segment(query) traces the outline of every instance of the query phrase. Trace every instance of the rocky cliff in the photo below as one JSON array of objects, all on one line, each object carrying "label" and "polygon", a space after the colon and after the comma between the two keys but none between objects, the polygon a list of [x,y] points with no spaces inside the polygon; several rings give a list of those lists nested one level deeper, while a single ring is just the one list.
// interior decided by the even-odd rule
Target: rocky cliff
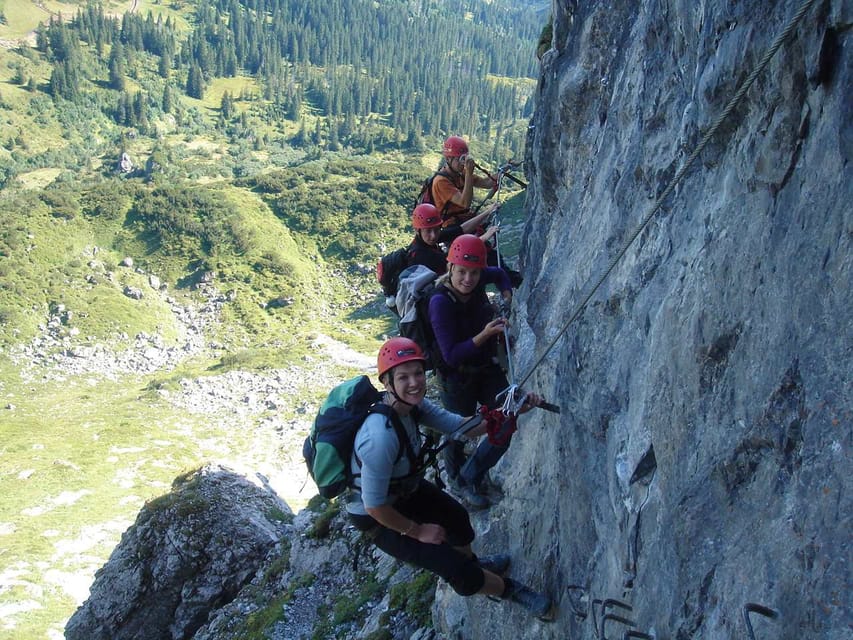
[{"label": "rocky cliff", "polygon": [[649,212],[699,141],[802,4],[799,0],[773,2],[555,2],[552,48],[544,56],[528,147],[528,213],[522,269],[526,278],[516,319],[518,380],[532,372],[528,385],[563,405],[560,417],[540,415],[526,423],[500,469],[508,497],[493,512],[489,535],[512,551],[519,576],[552,593],[561,606],[556,625],[531,625],[511,609],[483,616],[479,604],[447,597],[441,627],[471,638],[621,638],[628,629],[659,638],[749,638],[743,607],[751,603],[774,609],[777,618],[747,611],[757,638],[849,638],[851,497],[850,460],[853,413],[853,255],[853,172],[853,103],[851,37],[853,2],[814,2],[797,27],[581,312],[563,333],[559,332]]},{"label": "rocky cliff", "polygon": [[[562,406],[560,416],[538,412],[524,417],[510,452],[495,471],[506,497],[477,521],[479,551],[507,550],[513,554],[512,575],[551,594],[558,606],[556,622],[532,621],[523,611],[481,598],[460,598],[439,583],[431,614],[436,631],[422,628],[433,585],[369,549],[332,511],[301,513],[292,523],[272,495],[221,470],[190,477],[145,511],[93,585],[92,597],[69,622],[68,637],[297,638],[622,638],[848,638],[850,633],[851,427],[853,423],[853,256],[853,182],[849,162],[853,148],[851,33],[853,1],[815,1],[739,103],[704,144],[705,135],[800,7],[800,0],[724,2],[579,2],[554,0],[551,48],[544,54],[526,160],[528,212],[521,265],[525,278],[514,309],[516,379]],[[687,171],[680,170],[701,143],[704,147]]]},{"label": "rocky cliff", "polygon": [[171,491],[147,503],[104,567],[97,572],[88,600],[76,611],[64,628],[67,640],[261,640],[288,640],[349,638],[436,640],[429,611],[434,599],[436,578],[390,559],[367,543],[339,511],[338,505],[318,498],[295,516],[259,473],[250,478],[222,465],[211,464],[175,479]]},{"label": "rocky cliff", "polygon": [[231,602],[262,566],[286,532],[286,521],[293,519],[289,507],[260,482],[253,482],[225,468],[210,466],[176,479],[172,491],[146,505],[132,527],[128,529],[108,562],[96,575],[89,599],[68,621],[65,638],[72,640],[155,638],[191,638],[207,621],[209,613]]}]

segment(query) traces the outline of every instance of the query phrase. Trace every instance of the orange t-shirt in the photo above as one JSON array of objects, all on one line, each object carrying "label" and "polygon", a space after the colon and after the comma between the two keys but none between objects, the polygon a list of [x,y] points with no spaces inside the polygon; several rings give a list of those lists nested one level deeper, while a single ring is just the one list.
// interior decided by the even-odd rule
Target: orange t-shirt
[{"label": "orange t-shirt", "polygon": [[[461,193],[464,184],[457,184],[463,180],[461,175],[454,179],[440,174],[435,176],[432,185],[432,197],[436,208],[446,216],[442,224],[443,227],[461,223],[471,218],[472,216],[470,209],[461,207],[451,202],[454,194]],[[447,205],[447,210],[445,214],[444,210],[445,205]]]}]

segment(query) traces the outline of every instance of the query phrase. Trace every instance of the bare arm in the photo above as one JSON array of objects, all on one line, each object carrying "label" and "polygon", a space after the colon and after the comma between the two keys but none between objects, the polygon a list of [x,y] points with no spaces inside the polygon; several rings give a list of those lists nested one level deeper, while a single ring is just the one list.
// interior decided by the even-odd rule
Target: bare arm
[{"label": "bare arm", "polygon": [[457,190],[453,195],[451,199],[452,203],[462,208],[469,208],[473,199],[473,189],[476,178],[473,173],[473,159],[469,158],[465,163],[464,176],[464,183],[461,191]]},{"label": "bare arm", "polygon": [[490,206],[486,207],[479,213],[475,216],[461,224],[462,231],[465,233],[470,233],[476,229],[483,221],[497,209],[499,208],[499,203],[492,203]]},{"label": "bare arm", "polygon": [[486,229],[484,233],[482,233],[479,237],[483,242],[487,242],[489,240],[498,232],[499,228],[496,224]]},{"label": "bare arm", "polygon": [[478,188],[487,189],[492,189],[496,184],[496,180],[489,176],[474,176],[474,186]]}]

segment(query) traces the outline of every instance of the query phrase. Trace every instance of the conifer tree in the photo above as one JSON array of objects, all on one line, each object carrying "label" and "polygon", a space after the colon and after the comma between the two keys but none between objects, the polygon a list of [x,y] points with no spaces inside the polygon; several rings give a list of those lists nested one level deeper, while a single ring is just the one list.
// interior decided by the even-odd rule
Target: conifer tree
[{"label": "conifer tree", "polygon": [[307,146],[308,142],[308,137],[306,125],[305,121],[301,120],[300,124],[300,128],[298,132],[292,141],[293,146],[299,148],[303,148]]},{"label": "conifer tree", "polygon": [[330,151],[340,151],[340,143],[338,133],[338,124],[337,119],[333,118],[329,120],[329,130],[327,148]]},{"label": "conifer tree", "polygon": [[319,146],[322,140],[322,125],[321,118],[315,118],[315,126],[313,136],[311,141],[314,145]]},{"label": "conifer tree", "polygon": [[225,91],[222,95],[220,103],[220,111],[222,116],[226,121],[231,120],[234,114],[234,102],[229,92]]},{"label": "conifer tree", "polygon": [[171,113],[173,109],[173,99],[170,85],[167,83],[164,87],[164,89],[161,101],[161,108],[164,113]]},{"label": "conifer tree", "polygon": [[125,87],[126,83],[124,65],[123,45],[118,41],[113,44],[108,64],[109,80],[109,86],[113,89],[119,91],[123,91]]},{"label": "conifer tree", "polygon": [[166,80],[169,80],[171,73],[171,64],[172,54],[170,49],[166,49],[161,55],[158,61],[158,72],[161,77]]},{"label": "conifer tree", "polygon": [[204,88],[204,80],[202,71],[198,64],[193,60],[189,67],[186,85],[186,92],[188,96],[198,99],[203,98]]}]

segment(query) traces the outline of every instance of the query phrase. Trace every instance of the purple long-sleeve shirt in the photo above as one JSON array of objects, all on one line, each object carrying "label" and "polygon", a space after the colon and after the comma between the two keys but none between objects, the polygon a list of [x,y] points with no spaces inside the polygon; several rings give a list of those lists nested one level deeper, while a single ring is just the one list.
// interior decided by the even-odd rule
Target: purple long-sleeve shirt
[{"label": "purple long-sleeve shirt", "polygon": [[430,322],[444,362],[452,369],[458,369],[463,365],[476,366],[488,363],[494,354],[496,340],[490,340],[480,347],[475,346],[473,339],[493,318],[494,313],[485,293],[485,285],[494,284],[501,292],[511,290],[511,283],[505,271],[498,267],[486,267],[483,271],[477,287],[466,302],[454,301],[445,293],[436,294],[430,299],[429,308]]}]

